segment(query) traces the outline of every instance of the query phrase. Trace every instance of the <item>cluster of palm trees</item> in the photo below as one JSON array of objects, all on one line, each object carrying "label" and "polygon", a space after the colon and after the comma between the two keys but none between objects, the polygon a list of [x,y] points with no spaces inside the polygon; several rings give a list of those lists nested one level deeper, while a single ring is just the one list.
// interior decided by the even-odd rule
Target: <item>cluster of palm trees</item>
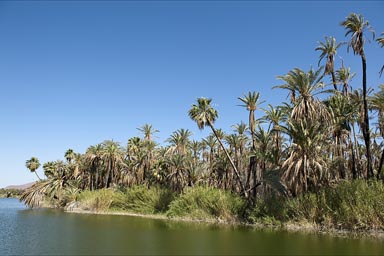
[{"label": "cluster of palm trees", "polygon": [[[125,147],[114,141],[110,140],[91,146],[82,154],[69,150],[65,154],[65,161],[46,162],[43,166],[45,178],[23,193],[22,199],[30,206],[37,205],[42,196],[49,197],[60,205],[80,191],[113,187],[124,188],[140,185],[167,187],[181,194],[187,187],[200,186],[208,186],[232,191],[241,195],[251,203],[256,203],[257,198],[273,193],[290,196],[309,191],[314,192],[343,180],[354,179],[384,179],[383,171],[384,151],[384,85],[379,85],[379,91],[369,94],[366,75],[366,58],[364,50],[365,33],[373,30],[363,16],[352,13],[341,24],[346,30],[346,36],[352,35],[347,47],[362,58],[362,88],[353,90],[350,83],[354,75],[343,63],[339,69],[335,69],[335,58],[337,51],[344,43],[337,43],[335,37],[326,37],[315,50],[320,52],[319,64],[325,60],[324,67],[306,71],[296,68],[277,78],[283,83],[274,88],[287,90],[290,100],[278,106],[268,105],[266,109],[260,107],[262,103],[259,92],[250,92],[238,98],[239,102],[249,113],[248,123],[241,122],[233,126],[232,132],[226,133],[213,127],[219,113],[212,107],[210,98],[198,98],[187,114],[197,125],[199,129],[210,128],[212,133],[201,141],[191,140],[192,132],[187,129],[179,129],[173,132],[166,141],[166,145],[159,145],[154,139],[154,134],[158,132],[150,123],[138,128],[143,136],[130,138]],[[34,157],[25,163],[32,173],[40,166],[38,159]],[[384,48],[384,33],[376,41]],[[333,89],[327,88],[326,80],[329,75]],[[375,129],[371,129],[369,119],[376,120]],[[256,118],[256,110],[263,114]]]}]

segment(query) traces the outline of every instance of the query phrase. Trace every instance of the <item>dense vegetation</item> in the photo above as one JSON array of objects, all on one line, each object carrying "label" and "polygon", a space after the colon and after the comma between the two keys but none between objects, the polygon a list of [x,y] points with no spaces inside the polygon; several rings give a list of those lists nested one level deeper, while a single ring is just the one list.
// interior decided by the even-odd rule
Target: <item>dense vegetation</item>
[{"label": "dense vegetation", "polygon": [[[355,74],[344,63],[338,68],[335,63],[337,50],[346,43],[337,43],[334,37],[326,37],[315,50],[319,52],[319,69],[304,70],[296,68],[278,77],[282,84],[273,87],[288,91],[289,101],[277,106],[268,105],[263,109],[260,92],[250,92],[237,99],[249,114],[249,120],[233,125],[233,133],[227,134],[213,126],[219,114],[212,106],[210,98],[199,98],[187,113],[200,129],[209,128],[213,133],[200,141],[191,140],[192,131],[182,128],[174,131],[167,140],[167,145],[159,145],[153,138],[158,131],[148,123],[138,129],[144,136],[130,138],[125,146],[111,139],[89,147],[85,153],[77,153],[70,149],[65,152],[65,161],[58,160],[43,164],[45,178],[26,190],[21,199],[32,208],[45,200],[58,207],[63,207],[76,200],[80,200],[85,208],[95,210],[119,209],[143,213],[162,213],[171,216],[184,216],[197,218],[240,219],[250,222],[257,221],[285,222],[291,220],[305,220],[327,226],[354,229],[373,227],[383,229],[384,225],[383,163],[384,159],[384,85],[378,85],[379,90],[375,92],[367,88],[365,39],[373,30],[362,15],[350,14],[340,25],[346,29],[346,36],[350,36],[347,47],[362,60],[362,88],[353,89],[351,82]],[[40,167],[38,159],[34,157],[25,163],[32,173]],[[384,47],[383,33],[375,42]]]}]

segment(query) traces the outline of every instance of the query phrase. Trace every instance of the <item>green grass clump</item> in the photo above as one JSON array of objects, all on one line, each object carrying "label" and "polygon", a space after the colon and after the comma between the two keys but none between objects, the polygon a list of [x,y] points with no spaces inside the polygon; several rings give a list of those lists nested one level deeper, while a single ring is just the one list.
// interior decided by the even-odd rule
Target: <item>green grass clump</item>
[{"label": "green grass clump", "polygon": [[200,219],[204,220],[211,219],[229,221],[237,220],[241,214],[244,208],[244,201],[238,196],[222,190],[218,189],[202,187],[188,188],[186,192],[171,202],[169,209],[167,212],[167,216],[172,217],[185,217],[193,219]]},{"label": "green grass clump", "polygon": [[137,213],[148,214],[165,213],[168,209],[170,203],[174,198],[174,193],[167,189],[160,188],[156,187],[136,186],[132,188],[127,188],[126,192],[123,192],[121,197],[110,206],[115,209],[130,211]]},{"label": "green grass clump", "polygon": [[122,193],[118,191],[111,189],[98,189],[100,190],[88,191],[90,190],[84,191],[79,195],[78,199],[80,203],[80,208],[84,210],[95,211],[97,212],[102,211],[107,211],[111,206],[114,203],[121,201],[122,195]]}]

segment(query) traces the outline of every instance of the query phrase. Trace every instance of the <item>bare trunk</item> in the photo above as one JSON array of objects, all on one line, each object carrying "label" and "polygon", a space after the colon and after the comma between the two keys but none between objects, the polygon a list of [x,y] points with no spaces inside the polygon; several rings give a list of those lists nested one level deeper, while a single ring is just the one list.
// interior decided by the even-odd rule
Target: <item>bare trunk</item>
[{"label": "bare trunk", "polygon": [[224,146],[222,142],[218,136],[216,131],[213,126],[211,122],[208,119],[208,123],[216,137],[225,154],[227,158],[230,162],[233,168],[238,180],[242,191],[246,199],[248,198],[248,193],[245,189],[243,184],[241,180],[241,178],[235,165],[228,152]]},{"label": "bare trunk", "polygon": [[364,118],[363,135],[366,148],[367,168],[367,179],[373,178],[374,176],[373,172],[371,155],[370,142],[369,120],[368,112],[367,93],[366,70],[366,60],[364,51],[362,51],[361,55],[363,70],[363,94],[364,114]]}]

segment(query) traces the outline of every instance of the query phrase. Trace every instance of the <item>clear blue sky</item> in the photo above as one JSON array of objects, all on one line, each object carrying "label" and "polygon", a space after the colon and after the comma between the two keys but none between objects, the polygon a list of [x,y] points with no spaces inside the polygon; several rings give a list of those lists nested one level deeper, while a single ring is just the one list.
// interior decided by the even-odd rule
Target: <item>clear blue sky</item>
[{"label": "clear blue sky", "polygon": [[[368,19],[378,35],[384,31],[384,2],[378,1],[334,1],[208,1],[143,1],[0,1],[0,142],[0,187],[33,181],[36,177],[25,168],[25,161],[33,156],[39,157],[41,163],[52,160],[63,159],[64,152],[70,148],[83,154],[87,147],[107,139],[114,139],[124,145],[130,137],[140,135],[136,128],[150,122],[159,131],[157,141],[161,143],[176,129],[188,128],[199,138],[207,135],[209,131],[200,132],[186,114],[198,96],[211,97],[220,115],[215,126],[229,132],[232,125],[242,121],[247,122],[248,114],[236,98],[250,91],[259,91],[263,100],[273,105],[279,104],[286,99],[286,91],[270,88],[282,83],[275,78],[296,67],[307,70],[312,66],[317,67],[319,53],[313,49],[327,36],[335,36],[338,41],[345,41],[345,30],[338,24],[351,12],[361,13]],[[365,46],[368,64],[368,84],[375,89],[384,79],[378,77],[378,72],[384,61],[384,50],[374,42]],[[353,71],[360,73],[361,67],[360,58],[346,51],[345,47],[339,50],[338,54]],[[351,84],[356,88],[361,87],[361,77],[357,75]],[[340,58],[336,59],[336,68],[341,65]],[[262,111],[255,113],[259,118]]]}]

